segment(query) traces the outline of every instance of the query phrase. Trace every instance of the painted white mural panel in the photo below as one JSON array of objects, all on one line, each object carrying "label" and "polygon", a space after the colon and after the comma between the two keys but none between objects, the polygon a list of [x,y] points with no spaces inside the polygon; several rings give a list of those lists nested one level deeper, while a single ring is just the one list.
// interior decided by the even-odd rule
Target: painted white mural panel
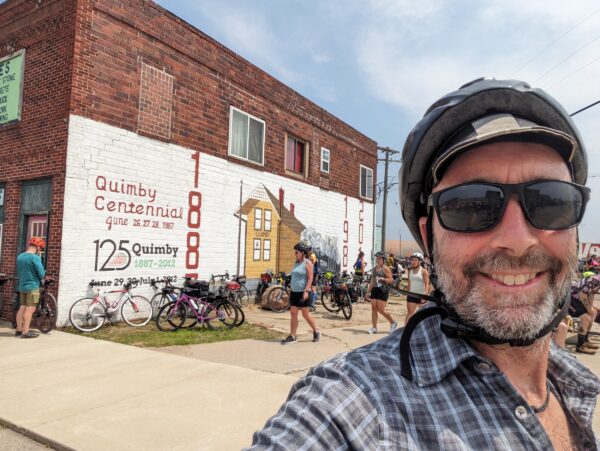
[{"label": "painted white mural panel", "polygon": [[89,281],[102,281],[108,287],[118,288],[131,278],[140,282],[136,292],[151,297],[150,279],[169,276],[179,285],[185,275],[207,279],[211,274],[240,271],[252,278],[268,269],[289,271],[293,262],[292,245],[302,238],[312,243],[323,267],[350,270],[360,248],[369,256],[372,248],[373,206],[363,201],[241,165],[182,147],[157,141],[114,127],[77,116],[70,117],[65,195],[59,299],[59,324],[67,323],[68,309],[73,302],[87,293]]}]

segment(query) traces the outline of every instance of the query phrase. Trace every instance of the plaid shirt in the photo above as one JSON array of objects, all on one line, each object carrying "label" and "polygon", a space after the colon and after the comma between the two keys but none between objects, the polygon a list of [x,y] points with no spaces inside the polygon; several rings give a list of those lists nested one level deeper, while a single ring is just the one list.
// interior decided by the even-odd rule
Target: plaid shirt
[{"label": "plaid shirt", "polygon": [[[481,356],[464,340],[447,338],[441,331],[439,315],[420,322],[411,339],[413,382],[400,376],[399,340],[401,331],[354,351],[336,356],[312,369],[307,376],[294,384],[287,401],[275,416],[268,421],[264,429],[254,434],[252,449],[310,450],[443,449],[548,450],[553,448],[549,438],[532,409],[493,362]],[[553,386],[553,392],[560,399],[580,439],[580,446],[585,450],[599,449],[591,424],[597,395],[600,391],[600,380],[565,351],[553,345],[550,352],[548,374]]]}]

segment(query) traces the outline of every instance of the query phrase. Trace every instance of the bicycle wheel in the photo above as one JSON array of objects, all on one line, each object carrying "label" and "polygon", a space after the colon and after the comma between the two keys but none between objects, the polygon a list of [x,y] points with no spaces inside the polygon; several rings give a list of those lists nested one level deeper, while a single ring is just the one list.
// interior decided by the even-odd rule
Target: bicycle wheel
[{"label": "bicycle wheel", "polygon": [[97,301],[93,298],[82,298],[75,302],[71,307],[69,313],[69,319],[73,327],[83,332],[92,332],[102,327],[107,317],[106,311],[99,301]]},{"label": "bicycle wheel", "polygon": [[150,301],[152,306],[154,319],[156,319],[157,314],[163,306],[171,302],[173,300],[168,297],[168,295],[158,292],[152,297]]},{"label": "bicycle wheel", "polygon": [[272,291],[269,293],[268,304],[272,311],[277,312],[283,312],[289,309],[290,305],[290,301],[288,292],[282,287],[274,287]]},{"label": "bicycle wheel", "polygon": [[250,294],[248,289],[243,285],[242,285],[239,291],[238,291],[236,295],[237,301],[242,307],[248,305],[250,302]]},{"label": "bicycle wheel", "polygon": [[352,314],[352,306],[351,299],[348,293],[347,292],[345,293],[340,293],[339,303],[343,314],[346,319],[348,320],[351,318]]},{"label": "bicycle wheel", "polygon": [[34,315],[36,327],[43,333],[48,333],[56,326],[57,305],[55,297],[49,293],[45,293],[41,296],[39,304]]},{"label": "bicycle wheel", "polygon": [[224,300],[217,303],[208,305],[205,314],[205,322],[210,330],[224,330],[233,328],[237,320],[237,310],[233,304],[226,300]]},{"label": "bicycle wheel", "polygon": [[332,295],[332,292],[323,292],[321,296],[321,302],[323,306],[326,310],[330,312],[335,313],[339,312],[340,308],[335,301]]},{"label": "bicycle wheel", "polygon": [[240,326],[244,323],[245,319],[245,315],[241,306],[239,303],[239,299],[238,294],[239,292],[235,293],[230,293],[228,300],[235,307],[237,311],[237,320],[235,324],[235,328]]},{"label": "bicycle wheel", "polygon": [[122,303],[120,312],[122,318],[129,326],[136,327],[146,326],[152,317],[153,310],[151,302],[147,298],[137,295],[135,296],[131,296]]},{"label": "bicycle wheel", "polygon": [[162,331],[176,331],[183,325],[187,317],[187,309],[185,305],[176,302],[172,302],[163,306],[158,313],[155,321],[158,329]]}]

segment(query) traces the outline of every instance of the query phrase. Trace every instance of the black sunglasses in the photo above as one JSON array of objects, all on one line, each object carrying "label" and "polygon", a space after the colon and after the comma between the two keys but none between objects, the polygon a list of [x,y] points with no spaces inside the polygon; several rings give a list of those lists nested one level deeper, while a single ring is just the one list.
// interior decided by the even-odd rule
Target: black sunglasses
[{"label": "black sunglasses", "polygon": [[506,184],[479,182],[461,184],[433,193],[428,199],[428,208],[434,207],[442,228],[457,232],[482,232],[494,228],[500,221],[504,213],[508,200],[512,194],[517,194],[522,209],[529,223],[540,230],[561,230],[573,227],[581,222],[590,194],[590,189],[582,185],[556,180],[543,180],[516,184]]}]

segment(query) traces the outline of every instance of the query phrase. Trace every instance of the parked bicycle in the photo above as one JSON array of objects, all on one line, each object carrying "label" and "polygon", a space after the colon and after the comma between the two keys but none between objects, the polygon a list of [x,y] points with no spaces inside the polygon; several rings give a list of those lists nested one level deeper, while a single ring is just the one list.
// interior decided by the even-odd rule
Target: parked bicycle
[{"label": "parked bicycle", "polygon": [[290,287],[291,277],[282,272],[276,277],[276,285],[268,288],[267,306],[273,311],[278,312],[284,312],[290,309]]},{"label": "parked bicycle", "polygon": [[[151,298],[151,302],[154,315],[165,305],[173,301],[175,301],[181,292],[180,288],[173,285],[169,277],[165,277],[162,279],[151,279],[150,285],[153,289],[158,290],[156,294]],[[159,289],[158,284],[163,284],[163,287]]]},{"label": "parked bicycle", "polygon": [[255,294],[255,303],[261,303],[264,293],[270,285],[273,279],[274,274],[269,270],[268,270],[260,275],[260,280],[257,286]]},{"label": "parked bicycle", "polygon": [[56,326],[57,316],[57,302],[54,296],[47,289],[56,282],[53,278],[46,277],[42,281],[40,289],[40,299],[32,317],[32,323],[33,327],[38,329],[43,333],[48,333]]},{"label": "parked bicycle", "polygon": [[[93,288],[94,293],[93,297],[85,297],[78,300],[71,306],[69,313],[69,318],[72,325],[77,329],[83,332],[91,332],[100,328],[108,320],[110,324],[113,324],[113,318],[117,312],[120,312],[120,316],[129,326],[136,327],[140,327],[146,325],[151,319],[153,314],[151,301],[144,297],[131,294],[131,290],[138,284],[133,281],[126,283],[122,290],[101,290],[99,287],[100,283],[90,283],[89,286]],[[119,293],[118,299],[114,300],[109,299],[106,295]]]},{"label": "parked bicycle", "polygon": [[237,320],[237,310],[226,298],[213,303],[209,302],[207,298],[196,298],[191,296],[186,292],[189,290],[184,287],[180,296],[175,301],[163,306],[156,316],[156,324],[159,329],[163,331],[176,331],[183,327],[186,322],[191,318],[192,324],[188,324],[184,327],[190,327],[196,324],[206,324],[209,329],[214,330],[229,329],[233,328]]},{"label": "parked bicycle", "polygon": [[[55,283],[55,278],[47,277],[41,280],[40,291],[40,299],[32,316],[31,327],[39,330],[43,333],[48,333],[55,327],[57,318],[57,303],[55,297],[48,291],[48,287]],[[16,327],[16,315],[20,307],[20,293],[15,291],[11,307],[10,315],[13,328]],[[15,288],[18,288],[18,279],[11,276],[8,277],[4,276],[0,281],[0,289],[8,280],[15,280]],[[4,300],[1,298],[0,309],[0,313],[4,307]]]},{"label": "parked bicycle", "polygon": [[340,275],[334,275],[331,279],[329,285],[324,287],[324,290],[321,296],[321,302],[324,308],[330,312],[334,313],[338,313],[341,311],[346,319],[350,319],[352,315],[352,303],[347,284],[346,282],[342,281]]},{"label": "parked bicycle", "polygon": [[240,300],[240,295],[241,293],[239,284],[230,280],[228,270],[223,274],[211,275],[210,283],[211,289],[208,294],[209,302],[213,303],[218,300],[227,299],[237,311],[237,318],[235,326],[241,326],[245,320],[245,315],[242,308],[242,304]]}]

